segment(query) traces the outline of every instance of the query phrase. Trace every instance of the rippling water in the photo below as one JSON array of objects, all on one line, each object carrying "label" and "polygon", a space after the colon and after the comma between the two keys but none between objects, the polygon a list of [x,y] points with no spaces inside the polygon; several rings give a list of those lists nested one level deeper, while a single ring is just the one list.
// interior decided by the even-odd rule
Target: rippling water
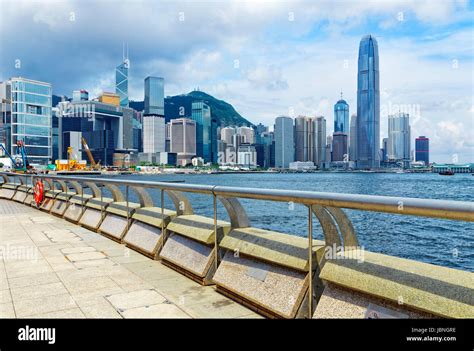
[{"label": "rippling water", "polygon": [[[458,174],[450,177],[433,174],[335,173],[277,174],[261,173],[257,174],[184,175],[121,176],[128,179],[161,181],[170,180],[183,180],[189,184],[199,184],[278,189],[285,189],[360,194],[473,201],[474,191],[474,177],[469,174]],[[422,261],[433,264],[474,271],[474,223],[362,211],[346,210],[356,230],[360,242],[367,250]],[[288,204],[256,200],[241,200],[249,216],[252,226],[303,236],[307,236],[307,209],[301,205],[296,205],[292,211]],[[212,201],[211,196],[193,194],[189,195],[196,213],[208,216],[213,216]],[[322,240],[322,234],[314,218],[314,237]],[[219,219],[227,220],[225,209],[220,205],[218,212]],[[159,195],[154,193],[155,204],[159,204]]]}]

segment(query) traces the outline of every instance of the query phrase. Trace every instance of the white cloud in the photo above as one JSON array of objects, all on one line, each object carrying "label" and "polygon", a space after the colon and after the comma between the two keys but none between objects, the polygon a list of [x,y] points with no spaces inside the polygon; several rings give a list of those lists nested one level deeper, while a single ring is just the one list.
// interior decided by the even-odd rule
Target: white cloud
[{"label": "white cloud", "polygon": [[[165,77],[165,94],[170,95],[183,93],[197,87],[231,103],[247,119],[272,125],[276,116],[288,113],[326,116],[327,130],[331,132],[333,123],[333,106],[342,90],[353,114],[356,110],[357,52],[360,38],[367,29],[369,19],[379,24],[371,27],[379,42],[381,69],[381,102],[383,106],[403,104],[420,108],[412,114],[413,134],[424,134],[430,137],[435,160],[448,162],[453,152],[458,152],[461,161],[472,161],[473,119],[472,91],[473,28],[459,29],[448,24],[468,19],[467,1],[392,0],[388,1],[245,1],[207,2],[95,1],[93,6],[83,1],[2,1],[0,17],[0,59],[3,72],[0,76],[21,74],[33,78],[52,81],[56,94],[69,94],[72,89],[87,88],[93,95],[103,90],[113,90],[114,69],[120,60],[123,41],[130,44],[130,94],[132,99],[143,99],[143,80],[148,74]],[[430,30],[403,36],[395,34],[421,24]],[[20,72],[13,71],[6,64],[21,56],[24,69]],[[453,122],[460,133],[455,136],[451,124],[439,132],[440,123]],[[386,134],[386,115],[382,115],[381,135]],[[71,10],[76,14],[76,22],[68,21]],[[179,20],[180,12],[184,12],[184,21]],[[403,13],[403,22],[398,21],[399,13]],[[289,21],[290,11],[295,17]]]}]

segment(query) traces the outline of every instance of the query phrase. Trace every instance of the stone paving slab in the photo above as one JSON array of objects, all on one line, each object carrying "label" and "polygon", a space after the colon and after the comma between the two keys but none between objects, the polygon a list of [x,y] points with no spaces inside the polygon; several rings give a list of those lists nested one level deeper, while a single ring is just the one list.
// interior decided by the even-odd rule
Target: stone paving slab
[{"label": "stone paving slab", "polygon": [[15,257],[8,252],[0,257],[0,318],[255,318],[260,317],[248,309],[217,293],[213,287],[203,287],[162,264],[105,237],[62,219],[12,201],[0,199],[0,244],[13,250],[22,248]]}]

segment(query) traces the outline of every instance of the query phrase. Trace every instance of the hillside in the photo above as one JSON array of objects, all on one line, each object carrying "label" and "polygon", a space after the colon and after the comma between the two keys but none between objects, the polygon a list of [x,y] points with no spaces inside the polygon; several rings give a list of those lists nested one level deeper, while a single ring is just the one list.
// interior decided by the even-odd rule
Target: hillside
[{"label": "hillside", "polygon": [[[165,114],[166,122],[174,118],[191,116],[191,107],[193,101],[203,101],[210,106],[212,118],[216,118],[218,125],[225,126],[229,126],[233,125],[238,126],[252,126],[253,124],[238,113],[232,105],[222,100],[217,99],[212,96],[201,91],[193,91],[189,93],[165,98]],[[131,101],[129,106],[139,111],[143,110],[144,106],[143,101]],[[180,116],[180,107],[184,107],[184,116]]]}]

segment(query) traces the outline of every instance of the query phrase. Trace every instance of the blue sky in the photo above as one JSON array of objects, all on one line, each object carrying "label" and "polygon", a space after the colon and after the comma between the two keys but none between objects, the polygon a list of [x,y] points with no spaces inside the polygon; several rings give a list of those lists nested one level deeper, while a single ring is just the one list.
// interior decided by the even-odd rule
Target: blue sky
[{"label": "blue sky", "polygon": [[379,42],[381,99],[381,136],[387,135],[387,115],[401,109],[411,113],[412,139],[419,135],[427,135],[431,140],[432,160],[440,162],[474,162],[474,75],[473,2],[442,0],[400,1],[236,1],[89,1],[17,1],[3,0],[0,12],[0,80],[20,76],[52,82],[54,94],[71,95],[72,90],[86,88],[94,97],[102,91],[114,91],[114,67],[121,62],[123,42],[128,42],[131,62],[130,77],[130,95],[133,100],[143,99],[143,80],[148,74],[165,77],[165,95],[173,95],[188,92],[196,87],[231,103],[245,117],[254,122],[272,125],[277,115],[325,115],[329,133],[333,130],[333,107],[342,90],[352,113],[356,111],[357,50],[360,38],[367,33],[374,34]]}]

